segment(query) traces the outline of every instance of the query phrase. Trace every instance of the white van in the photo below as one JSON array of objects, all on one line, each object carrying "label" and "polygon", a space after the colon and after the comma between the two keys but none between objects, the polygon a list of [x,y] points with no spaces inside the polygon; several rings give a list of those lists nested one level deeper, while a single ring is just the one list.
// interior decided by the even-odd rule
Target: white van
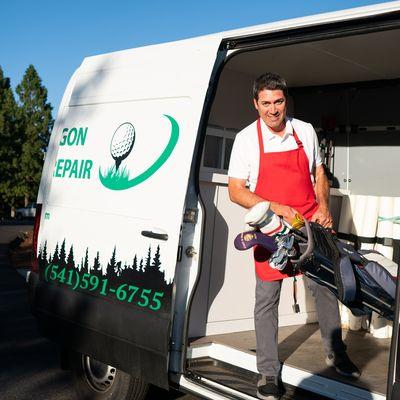
[{"label": "white van", "polygon": [[[391,232],[366,236],[355,225],[344,227],[355,212],[368,209],[365,205],[342,211],[350,199],[391,198],[390,218],[399,203],[400,137],[400,1],[278,22],[191,39],[123,51],[86,58],[70,80],[63,97],[49,145],[39,192],[35,227],[36,263],[29,277],[33,310],[43,334],[59,344],[64,366],[73,370],[81,399],[142,399],[149,383],[165,388],[171,385],[209,399],[255,399],[257,377],[253,312],[255,280],[251,252],[236,252],[232,239],[244,229],[243,217],[246,211],[229,200],[227,188],[227,169],[230,151],[236,133],[256,119],[251,89],[254,78],[267,71],[279,72],[289,83],[291,114],[312,123],[318,132],[331,181],[331,206],[339,233],[368,244],[383,246],[397,262],[400,236],[393,219]],[[350,356],[363,372],[359,381],[340,377],[325,365],[313,303],[304,285],[299,288],[300,313],[292,313],[291,281],[284,282],[280,308],[280,353],[283,364],[282,379],[291,398],[374,399],[400,399],[398,352],[398,305],[391,338],[379,338],[364,330],[343,332]],[[369,213],[356,217],[363,222]]]}]

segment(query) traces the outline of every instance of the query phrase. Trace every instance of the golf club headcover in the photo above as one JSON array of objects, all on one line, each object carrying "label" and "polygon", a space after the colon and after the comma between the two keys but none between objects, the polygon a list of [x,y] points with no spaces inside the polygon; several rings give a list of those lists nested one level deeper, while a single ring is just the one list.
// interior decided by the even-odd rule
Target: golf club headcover
[{"label": "golf club headcover", "polygon": [[261,202],[253,206],[245,216],[245,223],[252,227],[256,227],[263,233],[269,236],[280,234],[285,234],[289,232],[290,228],[284,223],[283,219],[276,215],[270,208],[270,203],[267,201]]},{"label": "golf club headcover", "polygon": [[275,240],[273,237],[265,235],[259,231],[246,231],[248,232],[243,232],[237,235],[234,241],[234,245],[236,249],[241,251],[249,249],[257,245],[261,246],[268,250],[269,252],[274,253],[278,248]]},{"label": "golf club headcover", "polygon": [[246,223],[244,228],[244,232],[255,231],[257,230],[257,227],[253,226],[250,225]]}]

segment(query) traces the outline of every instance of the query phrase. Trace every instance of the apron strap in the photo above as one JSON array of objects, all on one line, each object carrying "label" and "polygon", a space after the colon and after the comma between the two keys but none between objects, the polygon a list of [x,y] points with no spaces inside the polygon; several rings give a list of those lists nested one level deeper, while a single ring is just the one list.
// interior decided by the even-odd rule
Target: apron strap
[{"label": "apron strap", "polygon": [[[263,154],[264,154],[264,146],[262,134],[261,122],[261,118],[258,118],[257,123],[257,128],[259,145],[260,153]],[[299,149],[302,149],[304,147],[302,142],[301,141],[298,137],[295,130],[293,128],[293,135],[297,145]]]},{"label": "apron strap", "polygon": [[257,123],[257,127],[258,137],[259,143],[260,155],[264,154],[264,147],[262,135],[261,122],[261,118],[258,118]]},{"label": "apron strap", "polygon": [[298,137],[294,129],[293,130],[293,135],[297,145],[299,149],[303,148],[304,147],[302,143]]}]

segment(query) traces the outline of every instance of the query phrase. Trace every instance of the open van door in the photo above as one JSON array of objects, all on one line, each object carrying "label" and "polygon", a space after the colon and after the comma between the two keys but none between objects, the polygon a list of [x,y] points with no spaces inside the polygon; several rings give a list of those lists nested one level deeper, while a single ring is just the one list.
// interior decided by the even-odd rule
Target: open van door
[{"label": "open van door", "polygon": [[174,296],[174,280],[181,226],[188,180],[199,123],[211,75],[218,52],[220,37],[213,36],[118,52],[86,59],[73,77],[65,94],[52,135],[43,173],[38,202],[42,205],[38,238],[38,269],[30,275],[33,309],[43,333],[64,347],[71,349],[162,387],[168,387],[168,359]]}]

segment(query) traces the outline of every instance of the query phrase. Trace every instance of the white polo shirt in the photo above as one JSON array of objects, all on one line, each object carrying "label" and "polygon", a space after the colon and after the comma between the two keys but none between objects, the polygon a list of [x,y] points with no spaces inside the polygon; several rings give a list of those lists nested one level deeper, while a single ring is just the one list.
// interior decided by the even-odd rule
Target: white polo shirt
[{"label": "white polo shirt", "polygon": [[[312,180],[315,167],[322,164],[317,135],[312,125],[297,119],[288,117],[286,120],[285,134],[281,137],[271,132],[271,131],[261,119],[262,135],[265,153],[272,152],[279,152],[292,150],[298,148],[293,134],[293,129],[303,144],[304,149],[309,161],[309,168]],[[257,182],[259,167],[260,152],[257,129],[257,120],[237,133],[233,146],[229,165],[228,176],[233,178],[246,179],[250,185],[250,190],[254,192]]]}]

